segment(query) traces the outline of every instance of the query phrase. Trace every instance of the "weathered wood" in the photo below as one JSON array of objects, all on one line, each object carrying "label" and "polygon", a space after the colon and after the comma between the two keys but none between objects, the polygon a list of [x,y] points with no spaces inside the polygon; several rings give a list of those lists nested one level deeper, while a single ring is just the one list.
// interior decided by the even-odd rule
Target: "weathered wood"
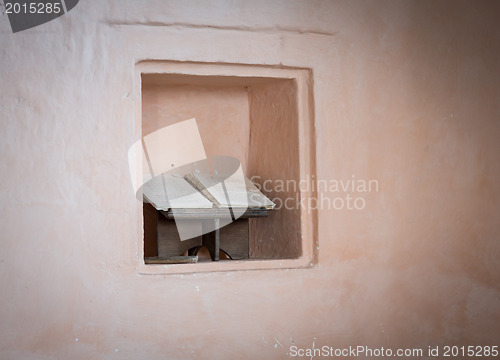
[{"label": "weathered wood", "polygon": [[[249,239],[248,218],[255,217],[263,217],[268,215],[268,210],[261,208],[248,209],[242,216],[229,224],[220,228],[219,227],[225,220],[227,224],[228,212],[220,209],[190,209],[176,210],[175,217],[176,221],[192,221],[194,226],[200,226],[200,230],[207,233],[181,242],[174,217],[171,211],[158,211],[149,204],[145,204],[144,217],[145,229],[145,258],[155,258],[170,259],[178,257],[187,251],[188,256],[196,256],[203,245],[207,248],[213,261],[219,261],[219,251],[222,250],[231,260],[249,259]],[[158,262],[145,262],[149,264]],[[146,246],[148,246],[148,252],[146,252]],[[150,248],[156,246],[155,250]]]},{"label": "weathered wood", "polygon": [[234,260],[249,259],[249,222],[248,218],[244,219],[241,218],[220,229],[220,248],[230,259]]},{"label": "weathered wood", "polygon": [[220,239],[219,219],[213,219],[209,220],[203,220],[203,231],[204,233],[207,229],[211,229],[215,228],[215,230],[202,234],[202,245],[206,247],[210,254],[212,261],[219,261]]},{"label": "weathered wood", "polygon": [[[171,209],[167,211],[158,211],[168,219],[217,219],[228,219],[232,217],[229,209],[220,209],[214,208],[212,209],[175,209],[175,214]],[[269,214],[267,209],[263,208],[249,208],[239,218],[261,217],[265,217]]]},{"label": "weathered wood", "polygon": [[[158,256],[179,256],[191,248],[202,244],[202,237],[200,236],[187,240],[181,241],[175,221],[169,220],[162,216],[158,216]],[[182,220],[185,221],[193,222],[193,226],[200,226],[201,230],[201,225],[199,220]]]},{"label": "weathered wood", "polygon": [[144,203],[143,206],[144,228],[144,257],[151,257],[158,256],[158,243],[157,241],[158,237],[157,228],[158,216],[158,212],[152,205],[148,203]]},{"label": "weathered wood", "polygon": [[198,256],[170,256],[166,257],[145,257],[145,264],[169,264],[190,263],[196,263],[198,260]]}]

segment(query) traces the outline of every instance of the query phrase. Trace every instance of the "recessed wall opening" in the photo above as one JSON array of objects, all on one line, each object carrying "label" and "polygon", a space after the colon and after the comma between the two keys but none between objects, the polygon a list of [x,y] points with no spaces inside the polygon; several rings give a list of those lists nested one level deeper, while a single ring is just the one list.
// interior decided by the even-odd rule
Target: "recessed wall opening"
[{"label": "recessed wall opening", "polygon": [[[220,237],[240,236],[247,238],[248,256],[246,260],[232,260],[221,250],[218,263],[211,261],[208,250],[202,247],[198,253],[198,262],[194,264],[175,264],[167,267],[180,267],[184,271],[190,267],[206,266],[224,269],[237,268],[239,263],[245,263],[244,268],[253,268],[249,263],[261,263],[255,268],[262,268],[262,262],[274,262],[273,267],[280,267],[276,261],[294,260],[296,265],[309,263],[312,258],[312,237],[303,240],[312,227],[312,221],[301,206],[301,197],[314,195],[301,192],[300,180],[310,174],[312,167],[308,167],[310,148],[300,149],[312,145],[300,138],[307,134],[301,133],[301,129],[309,129],[310,113],[304,104],[310,104],[308,86],[309,74],[308,70],[297,70],[303,77],[291,75],[278,69],[270,69],[258,74],[261,67],[257,67],[253,77],[248,74],[251,69],[230,67],[226,74],[214,64],[207,65],[210,70],[217,69],[216,74],[206,74],[191,63],[192,73],[152,72],[147,66],[138,72],[141,84],[140,125],[141,135],[146,136],[162,128],[195,117],[207,156],[230,156],[240,160],[244,174],[277,206],[267,216],[236,221],[220,229]],[[157,224],[167,219],[148,204],[144,204],[141,214],[144,233],[141,240],[143,257],[172,255],[169,241],[179,241],[174,222],[159,235]],[[164,144],[164,152],[173,151],[168,144]],[[151,268],[157,265],[144,265]]]}]

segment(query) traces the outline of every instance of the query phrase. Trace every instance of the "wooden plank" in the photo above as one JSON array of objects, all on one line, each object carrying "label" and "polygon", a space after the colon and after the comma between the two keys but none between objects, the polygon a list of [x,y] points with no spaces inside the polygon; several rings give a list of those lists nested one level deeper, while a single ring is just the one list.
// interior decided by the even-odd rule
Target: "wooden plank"
[{"label": "wooden plank", "polygon": [[249,220],[248,219],[239,219],[220,229],[220,249],[229,256],[230,259],[234,260],[249,259]]},{"label": "wooden plank", "polygon": [[188,256],[196,256],[201,245],[207,248],[213,261],[219,261],[219,251],[222,250],[231,259],[236,260],[249,258],[249,239],[248,218],[253,217],[264,217],[268,215],[268,210],[261,208],[248,209],[243,216],[232,222],[228,225],[218,229],[219,219],[223,219],[228,217],[221,217],[221,213],[227,215],[227,212],[216,208],[210,209],[183,209],[180,214],[177,210],[174,217],[178,221],[192,221],[194,226],[201,223],[200,230],[217,229],[192,239],[181,241],[179,236],[173,214],[169,211],[158,211],[152,208],[156,213],[156,236],[157,254],[153,256],[144,256],[147,257],[156,257],[166,259],[176,258],[188,251]]},{"label": "wooden plank", "polygon": [[[174,214],[172,210],[164,211],[159,212],[168,219],[175,219],[173,218],[182,219],[217,219],[215,218],[224,219],[231,218],[231,213],[230,215],[229,209],[223,209],[213,208],[211,209],[176,209]],[[243,215],[238,218],[265,217],[269,215],[268,210],[264,208],[251,208],[247,209]]]},{"label": "wooden plank", "polygon": [[206,231],[207,228],[211,229],[215,228],[215,230],[206,233],[202,235],[202,245],[206,247],[210,254],[212,261],[219,261],[220,240],[219,219],[215,219],[211,220],[207,220],[203,222],[203,231]]},{"label": "wooden plank", "polygon": [[196,263],[198,260],[198,256],[169,256],[167,257],[145,257],[145,263],[148,264],[170,264],[191,263]]},{"label": "wooden plank", "polygon": [[[175,221],[169,220],[160,215],[158,219],[158,256],[179,256],[189,249],[202,244],[202,237],[200,236],[187,240],[181,241]],[[182,220],[185,221],[193,222],[193,226],[201,226],[198,224],[201,220]]]},{"label": "wooden plank", "polygon": [[151,257],[158,256],[158,245],[157,241],[158,235],[157,231],[158,213],[156,209],[152,205],[148,203],[144,203],[143,206],[144,228],[144,257]]}]

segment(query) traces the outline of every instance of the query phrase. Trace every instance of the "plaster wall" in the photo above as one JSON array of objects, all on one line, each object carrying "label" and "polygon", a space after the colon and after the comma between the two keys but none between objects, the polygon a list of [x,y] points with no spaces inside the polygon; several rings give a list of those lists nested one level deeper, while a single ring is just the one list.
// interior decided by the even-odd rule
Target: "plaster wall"
[{"label": "plaster wall", "polygon": [[[380,1],[374,2],[314,1],[108,1],[86,0],[63,17],[30,30],[12,34],[5,15],[0,15],[0,289],[0,358],[5,359],[185,359],[288,358],[289,346],[309,347],[361,345],[396,348],[451,344],[496,344],[500,330],[499,200],[500,154],[500,37],[497,27],[500,5],[491,1]],[[379,190],[361,194],[367,203],[363,210],[321,209],[317,218],[318,262],[309,269],[244,271],[158,276],[137,273],[137,205],[129,180],[127,150],[135,141],[134,65],[144,59],[262,64],[309,68],[313,72],[317,177],[324,179],[377,179]]]},{"label": "plaster wall", "polygon": [[277,187],[279,181],[288,181],[298,185],[300,181],[299,156],[300,152],[297,97],[302,96],[297,94],[297,86],[293,80],[271,82],[249,88],[250,112],[251,123],[250,130],[250,145],[252,156],[249,160],[249,173],[257,177],[261,189],[276,203],[276,211],[271,211],[268,218],[263,221],[256,219],[250,219],[250,231],[252,235],[250,239],[251,258],[298,258],[301,254],[301,243],[302,239],[301,222],[307,222],[306,218],[301,219],[300,210],[296,200],[301,195],[299,188],[282,189]]},{"label": "plaster wall", "polygon": [[[142,103],[143,108],[142,121],[142,132],[144,136],[154,131],[181,121],[196,118],[196,120],[207,156],[222,155],[235,157],[241,162],[243,171],[247,174],[247,170],[249,122],[248,95],[245,87],[218,87],[216,81],[209,87],[182,85],[175,86],[151,85],[143,80]],[[166,144],[162,151],[172,151],[173,144]]]}]

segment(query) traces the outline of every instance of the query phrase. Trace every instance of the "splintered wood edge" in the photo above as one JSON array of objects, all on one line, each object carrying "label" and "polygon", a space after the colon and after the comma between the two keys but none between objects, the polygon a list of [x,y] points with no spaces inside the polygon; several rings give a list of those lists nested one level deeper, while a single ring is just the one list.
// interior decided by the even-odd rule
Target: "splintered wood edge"
[{"label": "splintered wood edge", "polygon": [[171,264],[192,263],[196,263],[198,260],[198,256],[171,256],[169,257],[146,257],[144,258],[145,264]]},{"label": "splintered wood edge", "polygon": [[[228,218],[227,219],[233,218],[232,217],[228,210],[231,208],[217,209],[219,208],[214,208],[210,209],[175,209],[171,209],[167,211],[159,210],[160,213],[168,219],[213,219],[217,218],[222,219]],[[243,219],[253,217],[267,217],[270,210],[265,208],[248,208],[242,215],[238,217]]]}]

